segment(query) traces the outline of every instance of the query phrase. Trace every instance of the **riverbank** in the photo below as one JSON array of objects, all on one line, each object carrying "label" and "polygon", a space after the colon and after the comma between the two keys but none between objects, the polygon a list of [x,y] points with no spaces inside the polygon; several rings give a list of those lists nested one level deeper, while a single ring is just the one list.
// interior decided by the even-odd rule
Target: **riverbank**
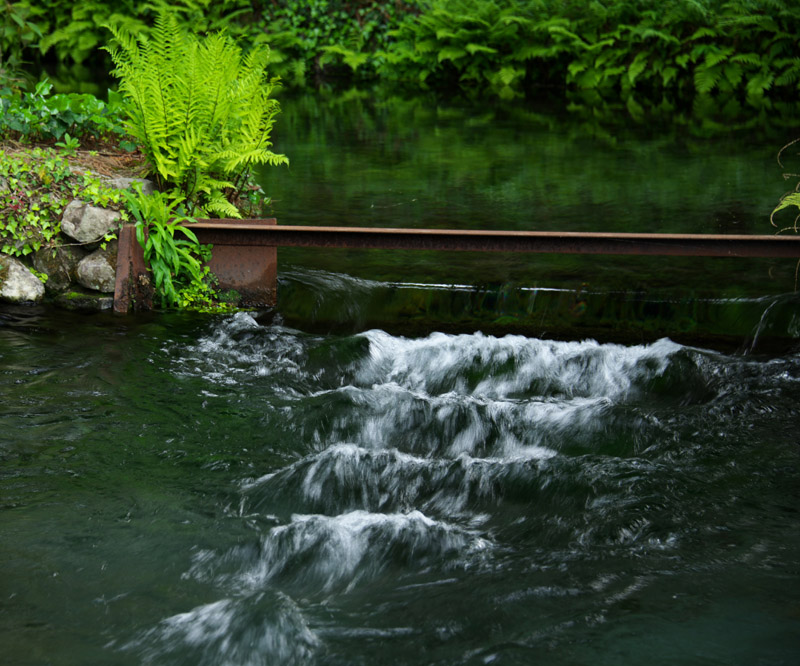
[{"label": "riverbank", "polygon": [[48,146],[29,146],[10,141],[0,145],[0,300],[12,303],[30,303],[49,302],[68,309],[103,310],[112,308],[116,269],[117,232],[128,217],[124,207],[125,191],[135,182],[148,183],[140,178],[144,162],[140,154],[120,152],[108,149],[60,151]]}]

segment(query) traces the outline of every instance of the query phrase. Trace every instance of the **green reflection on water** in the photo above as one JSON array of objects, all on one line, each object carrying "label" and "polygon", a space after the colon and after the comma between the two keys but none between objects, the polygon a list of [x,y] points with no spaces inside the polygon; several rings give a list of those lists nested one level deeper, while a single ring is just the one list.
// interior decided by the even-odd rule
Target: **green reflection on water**
[{"label": "green reflection on water", "polygon": [[[768,215],[786,188],[775,155],[788,138],[796,106],[767,102],[758,109],[736,101],[697,100],[687,108],[665,102],[647,106],[645,116],[632,114],[625,104],[578,96],[559,106],[476,106],[419,98],[374,99],[365,92],[354,91],[337,97],[307,96],[285,99],[275,138],[277,148],[291,156],[291,168],[264,171],[263,188],[274,196],[273,211],[281,224],[683,233],[772,233]],[[764,259],[555,255],[280,248],[279,269],[284,277],[280,309],[292,322],[352,320],[388,327],[392,321],[429,320],[433,328],[448,325],[487,329],[499,323],[536,335],[551,332],[608,337],[610,333],[627,339],[728,333],[738,339],[753,333],[768,303],[737,302],[794,291],[796,260]],[[331,296],[339,288],[317,282],[307,294],[290,275],[315,271],[392,284],[419,283],[468,286],[475,292],[469,297],[405,291],[386,300],[386,288],[371,294],[371,313]],[[561,297],[538,295],[536,326],[532,326],[529,304],[488,309],[483,293],[500,302],[515,290],[560,289],[571,293]]]}]

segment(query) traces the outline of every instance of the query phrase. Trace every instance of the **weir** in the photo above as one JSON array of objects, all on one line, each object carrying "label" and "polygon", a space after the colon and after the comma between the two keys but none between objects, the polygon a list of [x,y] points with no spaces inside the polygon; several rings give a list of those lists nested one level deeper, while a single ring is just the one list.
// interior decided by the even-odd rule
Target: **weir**
[{"label": "weir", "polygon": [[[200,243],[215,246],[209,268],[217,276],[221,290],[237,290],[245,307],[274,306],[277,298],[277,246],[362,249],[435,250],[487,252],[560,253],[580,254],[800,258],[800,236],[581,232],[524,231],[295,226],[279,226],[274,218],[241,220],[229,219],[199,221],[190,225]],[[116,313],[127,313],[130,309],[145,310],[152,308],[152,291],[141,248],[136,241],[134,226],[128,225],[121,230],[117,263],[114,309]]]}]

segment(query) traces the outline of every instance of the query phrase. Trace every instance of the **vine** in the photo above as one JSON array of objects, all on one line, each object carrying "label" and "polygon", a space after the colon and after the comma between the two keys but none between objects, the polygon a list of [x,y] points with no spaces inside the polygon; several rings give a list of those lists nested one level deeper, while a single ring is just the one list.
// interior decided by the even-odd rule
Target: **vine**
[{"label": "vine", "polygon": [[[77,174],[70,167],[66,159],[51,149],[37,148],[14,153],[4,150],[0,151],[0,253],[22,257],[43,249],[53,249],[57,246],[62,214],[70,201],[75,198],[100,206],[114,208],[120,212],[122,224],[127,218],[125,207],[126,197],[120,190],[107,186],[96,176],[88,172]],[[116,237],[116,232],[110,232],[102,241],[107,242]]]}]

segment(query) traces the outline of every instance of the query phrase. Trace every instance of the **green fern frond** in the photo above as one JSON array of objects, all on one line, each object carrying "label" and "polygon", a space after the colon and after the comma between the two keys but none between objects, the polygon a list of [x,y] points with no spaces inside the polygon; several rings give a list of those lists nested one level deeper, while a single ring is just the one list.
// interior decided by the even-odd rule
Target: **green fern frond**
[{"label": "green fern frond", "polygon": [[762,62],[762,57],[755,53],[742,53],[731,56],[730,60],[739,63],[754,66],[761,66]]},{"label": "green fern frond", "polygon": [[774,84],[778,86],[785,86],[793,84],[798,81],[800,81],[800,58],[796,58],[789,62],[791,63],[775,78]]},{"label": "green fern frond", "polygon": [[270,50],[266,45],[255,45],[244,57],[238,46],[223,33],[214,33],[201,38],[180,28],[173,13],[161,8],[149,37],[133,35],[118,25],[108,26],[116,42],[108,49],[115,66],[114,74],[121,80],[119,88],[126,101],[127,130],[138,141],[160,187],[176,189],[192,209],[223,210],[230,216],[232,204],[223,205],[224,191],[236,189],[234,183],[242,181],[252,164],[285,164],[287,159],[270,151],[269,134],[279,106],[269,97],[275,82],[265,76]]},{"label": "green fern frond", "polygon": [[734,51],[733,46],[721,48],[715,47],[713,51],[706,53],[704,61],[705,67],[709,69],[728,59]]},{"label": "green fern frond", "polygon": [[769,71],[761,71],[750,77],[746,85],[746,91],[749,96],[758,97],[762,95],[771,88],[774,81],[774,77]]},{"label": "green fern frond", "polygon": [[698,93],[703,94],[710,92],[718,85],[721,75],[721,69],[717,68],[699,67],[694,71],[694,80],[695,88]]}]

